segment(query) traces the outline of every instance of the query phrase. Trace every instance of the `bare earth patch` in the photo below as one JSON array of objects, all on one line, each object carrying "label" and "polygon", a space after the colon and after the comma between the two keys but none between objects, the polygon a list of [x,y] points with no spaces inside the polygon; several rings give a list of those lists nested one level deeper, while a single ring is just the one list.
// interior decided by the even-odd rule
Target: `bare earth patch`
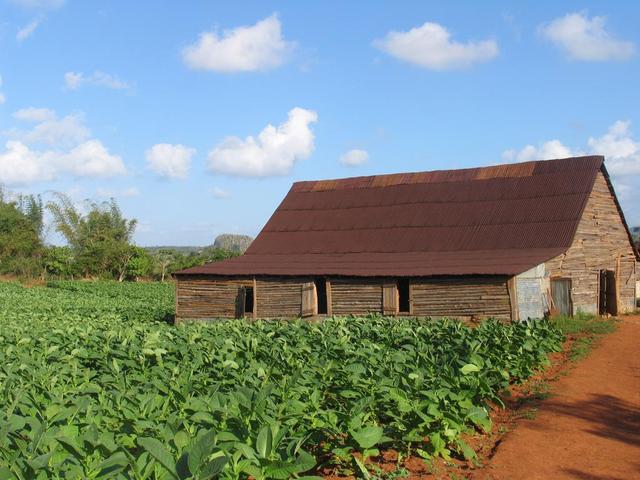
[{"label": "bare earth patch", "polygon": [[640,357],[637,352],[640,341],[640,316],[623,317],[616,331],[602,338],[593,351],[572,370],[553,385],[553,396],[541,402],[534,419],[523,422],[503,440],[487,468],[476,478],[497,479],[627,479],[640,478]]}]

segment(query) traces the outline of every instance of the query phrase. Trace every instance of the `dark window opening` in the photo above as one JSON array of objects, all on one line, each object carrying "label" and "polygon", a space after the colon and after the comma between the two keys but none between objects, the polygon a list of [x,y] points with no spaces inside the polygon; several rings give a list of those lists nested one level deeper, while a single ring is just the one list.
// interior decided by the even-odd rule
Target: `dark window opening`
[{"label": "dark window opening", "polygon": [[327,288],[325,279],[320,278],[314,280],[317,296],[317,311],[318,315],[325,315],[328,313],[327,300]]},{"label": "dark window opening", "polygon": [[399,313],[410,313],[410,284],[409,279],[399,279],[397,284],[399,301]]},{"label": "dark window opening", "polygon": [[599,315],[617,315],[617,304],[616,281],[615,271],[611,270],[601,270],[599,273]]},{"label": "dark window opening", "polygon": [[246,316],[252,316],[254,308],[254,291],[252,287],[245,287],[244,310]]}]

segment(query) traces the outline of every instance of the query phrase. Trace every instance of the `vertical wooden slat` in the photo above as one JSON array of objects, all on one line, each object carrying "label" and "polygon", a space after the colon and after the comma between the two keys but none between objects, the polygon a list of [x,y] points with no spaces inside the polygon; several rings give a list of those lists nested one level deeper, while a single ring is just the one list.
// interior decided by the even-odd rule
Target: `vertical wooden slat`
[{"label": "vertical wooden slat", "polygon": [[310,282],[302,284],[302,316],[305,317],[313,316],[317,315],[317,294],[315,284],[314,282]]},{"label": "vertical wooden slat", "polygon": [[331,282],[328,278],[326,281],[326,287],[327,307],[327,315],[331,317],[333,313],[332,304]]},{"label": "vertical wooden slat", "polygon": [[409,286],[409,314],[412,315],[414,314],[414,282],[410,279]]},{"label": "vertical wooden slat", "polygon": [[619,295],[617,291],[617,276],[615,271],[611,270],[606,270],[606,313],[613,315],[618,315],[618,303]]},{"label": "vertical wooden slat", "polygon": [[507,282],[507,287],[509,296],[511,315],[511,321],[515,322],[519,321],[519,310],[517,300],[517,296],[516,277],[511,277]]},{"label": "vertical wooden slat", "polygon": [[255,321],[258,317],[258,315],[257,304],[258,304],[257,299],[257,281],[255,277],[253,277],[253,318]]},{"label": "vertical wooden slat", "polygon": [[174,318],[174,324],[176,325],[180,323],[180,320],[178,308],[179,302],[178,303],[179,295],[179,283],[177,280],[174,285],[175,296],[174,301],[174,309],[175,313]]},{"label": "vertical wooden slat", "polygon": [[383,284],[383,315],[397,315],[398,311],[398,297],[397,284],[395,283]]}]

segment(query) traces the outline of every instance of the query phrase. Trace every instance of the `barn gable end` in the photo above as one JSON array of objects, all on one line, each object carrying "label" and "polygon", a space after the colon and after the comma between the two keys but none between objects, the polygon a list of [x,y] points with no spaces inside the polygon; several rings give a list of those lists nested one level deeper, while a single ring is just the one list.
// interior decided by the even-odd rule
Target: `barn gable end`
[{"label": "barn gable end", "polygon": [[603,171],[599,171],[596,177],[593,188],[576,231],[572,244],[566,252],[546,262],[545,265],[548,278],[570,278],[572,282],[572,295],[573,313],[580,311],[595,314],[599,313],[600,270],[609,270],[615,272],[617,287],[618,304],[621,313],[631,311],[635,308],[636,254],[629,239],[629,232],[619,211],[613,191]]}]

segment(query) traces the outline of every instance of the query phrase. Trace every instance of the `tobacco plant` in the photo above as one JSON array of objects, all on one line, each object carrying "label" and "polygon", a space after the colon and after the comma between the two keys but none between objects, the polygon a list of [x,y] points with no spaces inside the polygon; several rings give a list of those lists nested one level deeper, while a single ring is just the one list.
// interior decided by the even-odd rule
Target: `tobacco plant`
[{"label": "tobacco plant", "polygon": [[461,440],[461,434],[491,430],[487,401],[499,402],[498,392],[513,382],[521,381],[546,364],[548,352],[559,350],[562,337],[550,323],[543,321],[505,325],[490,320],[473,329],[455,321],[380,317],[332,318],[316,324],[303,321],[224,321],[176,327],[166,322],[173,304],[171,287],[155,284],[58,282],[47,287],[25,288],[11,282],[0,285],[0,478],[14,479],[111,478],[120,479],[303,478],[335,464],[367,476],[365,457],[378,456],[380,448],[413,449],[425,457],[474,456],[473,450]]}]

